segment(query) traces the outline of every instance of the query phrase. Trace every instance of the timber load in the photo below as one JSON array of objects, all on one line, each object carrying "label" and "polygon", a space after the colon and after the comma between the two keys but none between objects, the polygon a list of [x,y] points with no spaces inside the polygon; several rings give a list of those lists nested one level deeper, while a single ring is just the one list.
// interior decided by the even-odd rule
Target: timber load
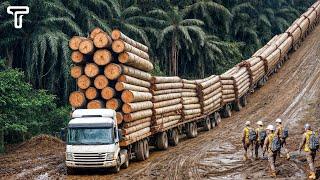
[{"label": "timber load", "polygon": [[133,141],[138,138],[150,133],[153,103],[151,102],[152,96],[149,89],[151,86],[151,75],[149,72],[153,70],[153,64],[149,61],[148,48],[144,45],[131,39],[117,29],[110,34],[99,28],[94,28],[88,37],[82,37],[76,36],[70,39],[69,45],[72,50],[71,60],[74,64],[71,68],[70,72],[72,77],[76,79],[78,90],[70,94],[69,101],[74,108],[86,108],[93,109],[106,108],[115,110],[117,113],[117,122],[122,129],[124,140]]},{"label": "timber load", "polygon": [[153,131],[160,131],[176,124],[181,120],[181,113],[182,105],[181,100],[183,84],[181,78],[176,76],[170,77],[153,76],[151,80],[151,91],[153,96],[152,99],[153,107],[152,112],[153,110],[152,122],[153,120],[152,126]]},{"label": "timber load", "polygon": [[201,110],[202,114],[210,114],[220,109],[222,101],[222,89],[220,77],[221,76],[213,75],[203,80],[199,82],[197,82],[197,90],[199,95],[201,107]]},{"label": "timber load", "polygon": [[182,117],[184,121],[185,121],[201,116],[201,106],[199,97],[197,91],[197,82],[199,82],[199,80],[190,80],[182,79],[183,86],[181,95],[182,111]]},{"label": "timber load", "polygon": [[246,67],[235,66],[235,67],[229,70],[220,76],[221,81],[222,85],[222,100],[223,104],[229,103],[232,102],[239,102],[240,98],[246,94],[249,91],[250,87],[250,74]]},{"label": "timber load", "polygon": [[263,86],[269,76],[276,72],[287,59],[290,52],[297,50],[301,43],[320,21],[320,1],[317,1],[290,26],[284,33],[276,35],[267,43],[249,58],[244,60],[220,75],[214,75],[201,79],[194,80],[182,79],[177,76],[168,77],[150,75],[154,67],[150,60],[147,46],[132,39],[116,28],[110,33],[106,32],[99,28],[93,29],[88,37],[73,36],[69,41],[69,46],[72,51],[71,56],[72,66],[70,70],[71,77],[76,80],[77,90],[70,94],[69,101],[73,108],[91,108],[96,109],[103,108],[114,109],[117,113],[117,123],[122,132],[124,138],[120,146],[126,146],[158,132],[162,132],[176,127],[185,123],[192,123],[204,118],[218,118],[218,111],[225,117],[231,116],[231,108],[238,110],[247,103],[246,96],[257,88]]}]

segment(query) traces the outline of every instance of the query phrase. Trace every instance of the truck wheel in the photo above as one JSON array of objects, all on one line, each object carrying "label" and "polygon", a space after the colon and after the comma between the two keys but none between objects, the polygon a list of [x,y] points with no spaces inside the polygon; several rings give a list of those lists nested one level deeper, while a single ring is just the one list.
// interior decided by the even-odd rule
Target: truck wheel
[{"label": "truck wheel", "polygon": [[234,108],[236,111],[240,111],[242,108],[241,104],[239,100],[236,100],[234,103]]},{"label": "truck wheel", "polygon": [[141,161],[145,160],[144,153],[144,145],[143,141],[139,141],[135,143],[135,149],[136,159],[140,161]]},{"label": "truck wheel", "polygon": [[143,140],[144,148],[144,158],[147,159],[149,158],[149,145],[147,139],[145,139]]},{"label": "truck wheel", "polygon": [[193,137],[197,137],[198,133],[197,124],[198,123],[194,122],[194,125],[193,128],[194,126],[193,131]]},{"label": "truck wheel", "polygon": [[127,154],[125,162],[121,165],[121,168],[126,169],[129,167],[129,158],[128,154]]},{"label": "truck wheel", "polygon": [[76,174],[76,170],[75,169],[71,167],[67,167],[67,175],[72,175]]},{"label": "truck wheel", "polygon": [[168,140],[167,133],[165,132],[160,132],[157,137],[157,140],[156,145],[159,150],[166,150],[168,147]]},{"label": "truck wheel", "polygon": [[204,129],[205,131],[209,131],[211,128],[211,124],[209,116],[207,116],[204,121]]},{"label": "truck wheel", "polygon": [[119,156],[118,155],[117,161],[117,165],[116,166],[112,168],[112,172],[115,173],[121,172],[120,171],[120,167],[121,161]]},{"label": "truck wheel", "polygon": [[226,104],[222,110],[222,116],[225,118],[231,117],[232,113],[231,112],[231,108],[229,104]]},{"label": "truck wheel", "polygon": [[245,95],[241,97],[240,100],[241,105],[244,107],[246,106],[248,102],[247,101],[247,95]]},{"label": "truck wheel", "polygon": [[175,128],[173,129],[172,130],[169,137],[169,144],[172,146],[177,146],[179,142],[179,134],[177,129]]},{"label": "truck wheel", "polygon": [[218,125],[218,123],[222,122],[221,121],[221,117],[219,112],[215,112],[214,115],[214,116],[211,120],[211,127],[213,128]]}]

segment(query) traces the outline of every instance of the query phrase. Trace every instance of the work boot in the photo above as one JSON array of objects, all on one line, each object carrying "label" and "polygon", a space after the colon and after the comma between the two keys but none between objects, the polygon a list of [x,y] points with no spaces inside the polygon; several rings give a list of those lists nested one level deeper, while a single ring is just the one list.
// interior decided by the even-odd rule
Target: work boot
[{"label": "work boot", "polygon": [[316,179],[316,174],[313,172],[311,172],[309,178],[310,179]]},{"label": "work boot", "polygon": [[247,161],[248,159],[247,155],[244,155],[243,158],[244,161]]},{"label": "work boot", "polygon": [[272,171],[270,176],[272,177],[276,177],[276,172],[274,171]]},{"label": "work boot", "polygon": [[286,159],[289,160],[290,160],[290,156],[289,152],[286,156]]}]

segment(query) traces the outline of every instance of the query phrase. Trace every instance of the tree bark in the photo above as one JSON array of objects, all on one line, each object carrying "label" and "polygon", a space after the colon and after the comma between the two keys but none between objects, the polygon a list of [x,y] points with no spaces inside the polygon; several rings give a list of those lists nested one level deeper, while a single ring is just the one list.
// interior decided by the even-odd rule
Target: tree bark
[{"label": "tree bark", "polygon": [[151,109],[147,109],[147,110],[138,111],[133,113],[125,114],[124,117],[124,121],[127,122],[131,122],[136,120],[145,118],[153,116],[152,115],[152,111]]},{"label": "tree bark", "polygon": [[112,31],[111,36],[113,40],[118,40],[120,39],[133,46],[145,52],[148,52],[148,47],[138,42],[133,40],[125,35],[126,34],[121,33],[121,31],[117,29],[116,29]]},{"label": "tree bark", "polygon": [[140,92],[128,90],[126,90],[122,92],[121,98],[124,103],[130,103],[134,102],[147,101],[151,100],[152,96],[152,94],[150,93],[144,92]]},{"label": "tree bark", "polygon": [[146,88],[150,88],[151,84],[152,83],[139,79],[137,79],[137,78],[126,75],[122,75],[118,78],[118,82],[124,82],[128,84],[139,86],[146,87]]},{"label": "tree bark", "polygon": [[143,110],[148,109],[154,108],[153,107],[153,103],[150,101],[142,101],[144,102],[128,103],[124,104],[122,107],[122,111],[125,113],[130,113]]},{"label": "tree bark", "polygon": [[140,57],[139,56],[129,52],[122,52],[118,57],[119,62],[123,63],[141,70],[148,72],[153,70],[153,65],[150,61]]},{"label": "tree bark", "polygon": [[128,52],[129,52],[138,56],[147,60],[149,60],[149,56],[148,53],[145,52],[127,43],[122,40],[115,40],[114,42],[113,40],[112,46],[112,50],[117,53]]},{"label": "tree bark", "polygon": [[121,82],[117,82],[115,86],[115,89],[118,91],[130,90],[142,92],[149,92],[149,89],[148,88],[135,85],[132,85],[127,83]]}]

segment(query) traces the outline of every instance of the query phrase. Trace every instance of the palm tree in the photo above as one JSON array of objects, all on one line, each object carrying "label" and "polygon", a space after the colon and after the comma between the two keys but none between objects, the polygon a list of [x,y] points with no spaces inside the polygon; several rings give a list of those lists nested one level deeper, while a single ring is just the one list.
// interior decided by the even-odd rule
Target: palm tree
[{"label": "palm tree", "polygon": [[191,44],[195,43],[200,46],[204,46],[204,37],[205,33],[203,31],[201,27],[204,23],[198,19],[187,19],[186,14],[181,11],[176,7],[171,7],[169,11],[165,11],[160,9],[153,10],[148,13],[149,16],[157,18],[160,26],[159,27],[161,30],[158,39],[157,47],[163,49],[168,52],[169,56],[171,60],[169,64],[169,71],[171,75],[178,75],[178,68],[179,50],[183,47],[187,50],[182,53],[189,53],[188,50]]},{"label": "palm tree", "polygon": [[9,5],[15,5],[17,1],[6,1],[1,4],[1,19],[0,32],[2,36],[0,44],[1,54],[5,55],[7,61],[6,65],[25,69],[28,80],[37,88],[46,88],[62,95],[63,93],[67,94],[67,92],[58,92],[62,90],[55,87],[61,87],[61,89],[68,89],[67,87],[69,83],[69,49],[67,44],[70,34],[81,34],[82,32],[78,25],[73,20],[75,17],[73,13],[69,10],[58,0],[31,0],[24,3],[29,6],[31,10],[29,14],[24,16],[22,29],[14,29],[13,24],[13,18],[2,11]]}]

